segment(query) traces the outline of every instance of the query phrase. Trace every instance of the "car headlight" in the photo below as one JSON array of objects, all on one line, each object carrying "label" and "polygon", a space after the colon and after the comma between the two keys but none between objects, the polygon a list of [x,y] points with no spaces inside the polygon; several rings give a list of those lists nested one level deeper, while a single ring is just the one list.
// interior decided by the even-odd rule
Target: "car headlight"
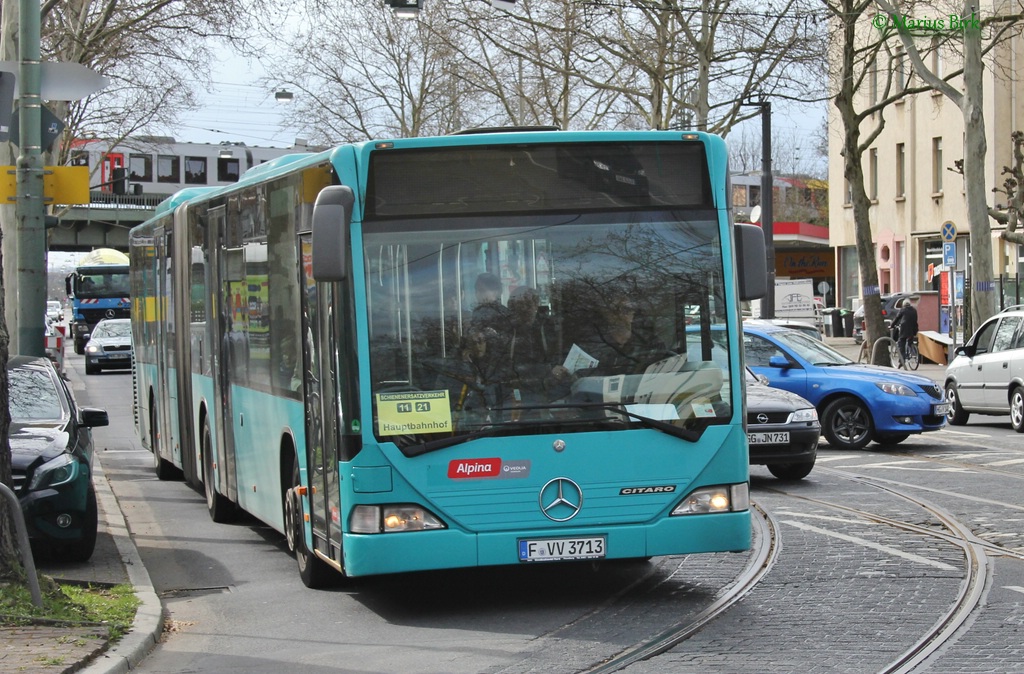
[{"label": "car headlight", "polygon": [[896,395],[916,397],[918,395],[911,388],[903,384],[884,382],[876,382],[876,385],[885,393]]},{"label": "car headlight", "polygon": [[747,483],[698,488],[686,496],[671,512],[672,516],[680,515],[734,512],[749,510],[749,492]]},{"label": "car headlight", "polygon": [[413,504],[389,504],[387,505],[363,505],[353,508],[350,524],[352,533],[372,534],[431,530],[447,528],[435,515],[420,506]]},{"label": "car headlight", "polygon": [[814,408],[799,409],[793,413],[792,420],[794,422],[808,422],[817,421],[818,417],[817,410]]},{"label": "car headlight", "polygon": [[87,345],[85,349],[87,353],[94,354],[98,353],[102,350],[100,348],[94,345]]},{"label": "car headlight", "polygon": [[72,455],[64,453],[39,467],[34,473],[29,485],[29,491],[50,487],[55,487],[73,481],[78,475],[79,463]]}]

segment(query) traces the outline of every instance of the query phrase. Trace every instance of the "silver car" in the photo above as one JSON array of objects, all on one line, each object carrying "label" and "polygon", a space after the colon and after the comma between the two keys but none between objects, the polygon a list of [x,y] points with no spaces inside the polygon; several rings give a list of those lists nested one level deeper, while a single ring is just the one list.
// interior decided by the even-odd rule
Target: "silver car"
[{"label": "silver car", "polygon": [[85,371],[87,375],[98,373],[104,369],[113,368],[130,368],[133,354],[131,327],[131,319],[104,319],[96,325],[85,348]]},{"label": "silver car", "polygon": [[1024,305],[1018,305],[1002,311],[984,322],[967,343],[955,350],[955,357],[946,369],[945,388],[947,400],[951,403],[948,418],[951,425],[964,425],[972,413],[991,415],[1010,415],[1012,427],[1018,432],[1024,432]]}]

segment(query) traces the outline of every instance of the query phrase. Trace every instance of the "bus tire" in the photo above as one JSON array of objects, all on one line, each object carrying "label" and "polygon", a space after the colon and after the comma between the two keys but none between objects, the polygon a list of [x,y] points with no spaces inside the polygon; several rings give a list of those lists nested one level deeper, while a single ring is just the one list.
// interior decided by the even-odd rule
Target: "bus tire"
[{"label": "bus tire", "polygon": [[[292,486],[286,493],[286,513],[290,513],[285,525],[292,531],[287,535],[289,547],[294,549],[299,571],[300,578],[305,586],[312,589],[318,589],[328,587],[334,584],[338,578],[338,573],[314,554],[307,546],[305,542],[305,535],[304,518],[302,513],[301,498],[295,493],[295,488],[300,486],[300,474],[298,461],[296,457],[293,464],[292,479]],[[287,507],[289,500],[292,505]]]},{"label": "bus tire", "polygon": [[158,442],[159,433],[158,432],[154,402],[152,398],[150,401],[150,445],[153,456],[154,471],[158,480],[165,481],[176,479],[179,473],[173,464],[160,456]]},{"label": "bus tire", "polygon": [[234,521],[237,515],[237,506],[228,498],[217,492],[213,468],[213,461],[212,434],[208,417],[204,417],[201,435],[202,479],[207,507],[212,521],[216,523],[228,523]]}]

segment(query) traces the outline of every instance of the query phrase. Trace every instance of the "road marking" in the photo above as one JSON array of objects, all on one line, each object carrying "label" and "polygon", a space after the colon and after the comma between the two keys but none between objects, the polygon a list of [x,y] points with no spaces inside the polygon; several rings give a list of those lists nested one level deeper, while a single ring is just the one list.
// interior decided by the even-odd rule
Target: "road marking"
[{"label": "road marking", "polygon": [[819,453],[816,459],[819,462],[825,462],[841,460],[848,460],[858,455],[853,454],[849,454],[823,455]]},{"label": "road marking", "polygon": [[944,434],[961,435],[959,436],[978,437],[990,438],[993,436],[986,434],[973,432],[957,431],[951,430],[947,428],[943,428],[940,432]]},{"label": "road marking", "polygon": [[1004,589],[1006,589],[1018,592],[1024,594],[1024,587],[1018,586],[1004,586]]},{"label": "road marking", "polygon": [[904,462],[883,462],[867,464],[854,464],[838,466],[836,468],[864,469],[867,468],[891,468],[897,470],[916,472],[964,473],[974,473],[972,469],[965,467],[912,467],[905,464],[927,464],[927,462],[917,461],[908,461]]},{"label": "road marking", "polygon": [[862,525],[867,524],[863,519],[847,518],[843,518],[831,516],[811,514],[792,511],[781,510],[774,513],[780,516],[787,516],[836,522],[847,524],[858,524]]},{"label": "road marking", "polygon": [[858,537],[851,536],[786,519],[785,523],[798,528],[846,541],[914,562],[934,567],[943,570],[953,571],[958,570],[956,567],[937,561],[878,544]]},{"label": "road marking", "polygon": [[1024,463],[1024,459],[1013,459],[1007,460],[992,462],[985,465],[989,466],[1006,466],[1011,465],[1020,464]]}]

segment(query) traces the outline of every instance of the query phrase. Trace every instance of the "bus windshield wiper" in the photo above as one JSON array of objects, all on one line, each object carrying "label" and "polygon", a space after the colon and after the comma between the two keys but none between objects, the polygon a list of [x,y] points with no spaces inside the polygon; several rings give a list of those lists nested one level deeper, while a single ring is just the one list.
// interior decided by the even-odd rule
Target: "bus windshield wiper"
[{"label": "bus windshield wiper", "polygon": [[435,439],[418,444],[404,447],[399,446],[400,451],[407,457],[413,457],[418,456],[483,437],[495,435],[506,427],[491,425],[469,433]]},{"label": "bus windshield wiper", "polygon": [[661,420],[646,416],[630,411],[625,403],[606,403],[602,402],[586,403],[582,403],[551,405],[547,409],[556,408],[589,409],[610,410],[636,420],[648,428],[658,430],[670,435],[692,442],[700,441],[701,433],[674,425]]}]

